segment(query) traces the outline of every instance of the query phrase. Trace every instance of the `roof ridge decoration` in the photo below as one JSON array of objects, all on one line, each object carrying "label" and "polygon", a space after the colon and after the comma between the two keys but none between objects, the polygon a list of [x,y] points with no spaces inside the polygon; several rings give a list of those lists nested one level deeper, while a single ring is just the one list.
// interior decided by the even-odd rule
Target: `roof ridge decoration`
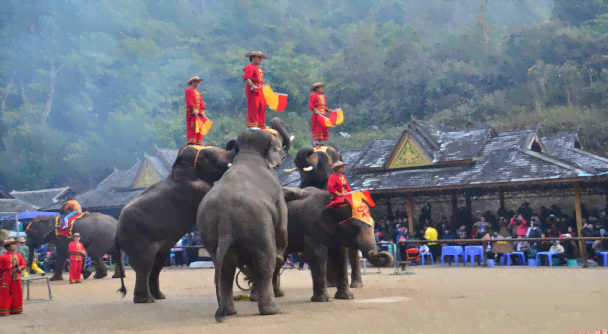
[{"label": "roof ridge decoration", "polygon": [[140,188],[144,187],[145,188],[161,180],[161,176],[152,163],[148,159],[147,154],[143,162],[140,166],[134,179],[130,186],[133,189]]},{"label": "roof ridge decoration", "polygon": [[34,193],[48,192],[55,191],[60,191],[64,192],[66,191],[71,187],[67,186],[66,187],[50,188],[45,189],[20,191],[12,190],[9,194],[15,194]]},{"label": "roof ridge decoration", "polygon": [[[582,169],[582,166],[572,164],[562,161],[543,153],[539,153],[534,151],[519,147],[520,148],[516,148],[521,152],[553,164],[563,168],[568,169],[575,172],[580,174],[583,173],[587,173],[590,171]],[[593,171],[594,173],[597,171]]]},{"label": "roof ridge decoration", "polygon": [[433,157],[429,155],[409,132],[409,131],[405,129],[401,137],[390,156],[385,163],[384,168],[393,169],[407,167],[415,167],[431,165],[433,160]]},{"label": "roof ridge decoration", "polygon": [[440,144],[434,139],[430,133],[430,131],[424,126],[423,122],[417,121],[412,121],[413,126],[409,126],[410,131],[418,130],[424,139],[426,139],[435,150],[439,150],[440,148]]},{"label": "roof ridge decoration", "polygon": [[[547,150],[540,137],[539,133],[542,126],[542,122],[539,122],[528,136],[526,140],[523,144],[521,148],[524,149],[534,151],[538,153],[547,153]],[[535,142],[539,146],[540,152],[536,151],[534,147]]]},{"label": "roof ridge decoration", "polygon": [[590,157],[598,160],[603,161],[608,163],[608,158],[589,152],[579,149],[575,147],[569,147],[566,149],[573,151]]}]

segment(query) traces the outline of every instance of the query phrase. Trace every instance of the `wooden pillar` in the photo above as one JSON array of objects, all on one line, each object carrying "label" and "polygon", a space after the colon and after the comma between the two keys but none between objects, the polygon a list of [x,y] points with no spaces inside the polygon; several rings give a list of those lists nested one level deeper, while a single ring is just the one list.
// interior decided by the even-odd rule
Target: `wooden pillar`
[{"label": "wooden pillar", "polygon": [[452,211],[452,215],[455,219],[458,213],[458,195],[456,194],[452,194],[451,197]]},{"label": "wooden pillar", "polygon": [[[576,220],[577,227],[578,231],[577,235],[581,236],[582,226],[582,218],[581,201],[580,186],[579,182],[575,182],[574,185],[575,204]],[[584,261],[583,268],[587,268],[588,264],[587,260],[588,260],[586,249],[586,242],[579,239],[579,249]]]},{"label": "wooden pillar", "polygon": [[500,204],[500,208],[505,208],[505,198],[504,191],[502,190],[500,190],[499,195]]},{"label": "wooden pillar", "polygon": [[407,193],[407,199],[408,203],[407,204],[408,216],[409,230],[412,236],[414,235],[414,210],[413,199],[413,195],[411,192]]},{"label": "wooden pillar", "polygon": [[393,216],[392,205],[391,198],[387,198],[387,215],[390,216],[388,217]]},{"label": "wooden pillar", "polygon": [[467,217],[465,217],[469,220],[467,223],[467,225],[472,224],[472,208],[471,197],[469,193],[465,193],[466,207],[467,213]]}]

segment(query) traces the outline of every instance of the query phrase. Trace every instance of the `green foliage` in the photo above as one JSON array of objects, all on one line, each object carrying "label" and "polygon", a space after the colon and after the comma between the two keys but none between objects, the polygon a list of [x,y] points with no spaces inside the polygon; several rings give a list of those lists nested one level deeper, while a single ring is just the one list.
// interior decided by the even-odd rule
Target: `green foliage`
[{"label": "green foliage", "polygon": [[[545,126],[551,130],[580,125],[592,149],[605,151],[602,111],[607,102],[608,11],[604,0],[536,2],[524,1],[460,1],[384,1],[380,2],[308,1],[304,3],[290,1],[142,2],[68,2],[56,0],[40,2],[3,2],[0,8],[0,109],[0,183],[10,189],[35,189],[69,184],[79,190],[96,184],[115,168],[128,169],[144,151],[151,152],[154,146],[180,148],[185,142],[184,83],[195,74],[205,80],[200,87],[213,127],[205,139],[206,144],[221,146],[244,130],[246,107],[242,69],[249,61],[243,56],[250,50],[261,50],[271,58],[263,62],[266,81],[278,92],[289,94],[288,108],[282,113],[267,110],[267,119],[280,115],[296,138],[291,153],[310,142],[310,112],[307,107],[310,86],[317,81],[325,82],[329,108],[344,108],[345,122],[331,131],[331,143],[343,149],[360,148],[372,137],[398,136],[412,115],[459,127],[469,121],[492,122],[503,127],[528,126],[546,118]],[[571,113],[599,120],[566,116]]]}]

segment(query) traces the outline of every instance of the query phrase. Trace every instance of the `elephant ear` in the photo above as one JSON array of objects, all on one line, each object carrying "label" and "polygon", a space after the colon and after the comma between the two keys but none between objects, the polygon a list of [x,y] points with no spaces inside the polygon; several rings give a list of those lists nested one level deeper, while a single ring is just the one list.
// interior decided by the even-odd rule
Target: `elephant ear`
[{"label": "elephant ear", "polygon": [[299,188],[293,187],[282,187],[284,198],[286,202],[289,202],[300,199],[306,196],[307,194],[305,190]]},{"label": "elephant ear", "polygon": [[238,153],[237,139],[235,138],[234,138],[227,142],[225,149],[228,151],[230,151],[234,150],[236,155],[236,153]]},{"label": "elephant ear", "polygon": [[268,145],[264,155],[270,169],[272,169],[276,167],[281,165],[282,161],[282,152],[283,152],[282,148],[281,139],[277,137],[269,132],[264,132],[264,136],[269,136]]}]

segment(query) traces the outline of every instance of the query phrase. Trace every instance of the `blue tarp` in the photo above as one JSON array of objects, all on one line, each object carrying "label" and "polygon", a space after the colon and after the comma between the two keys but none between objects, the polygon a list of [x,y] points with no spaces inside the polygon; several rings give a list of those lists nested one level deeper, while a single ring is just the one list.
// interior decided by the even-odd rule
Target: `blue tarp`
[{"label": "blue tarp", "polygon": [[[59,214],[55,212],[49,212],[29,211],[25,211],[17,214],[18,221],[19,220],[23,220],[32,219],[38,216],[55,216]],[[14,219],[15,215],[13,214],[14,215],[9,215],[1,217],[0,216],[0,220],[13,219]]]}]

